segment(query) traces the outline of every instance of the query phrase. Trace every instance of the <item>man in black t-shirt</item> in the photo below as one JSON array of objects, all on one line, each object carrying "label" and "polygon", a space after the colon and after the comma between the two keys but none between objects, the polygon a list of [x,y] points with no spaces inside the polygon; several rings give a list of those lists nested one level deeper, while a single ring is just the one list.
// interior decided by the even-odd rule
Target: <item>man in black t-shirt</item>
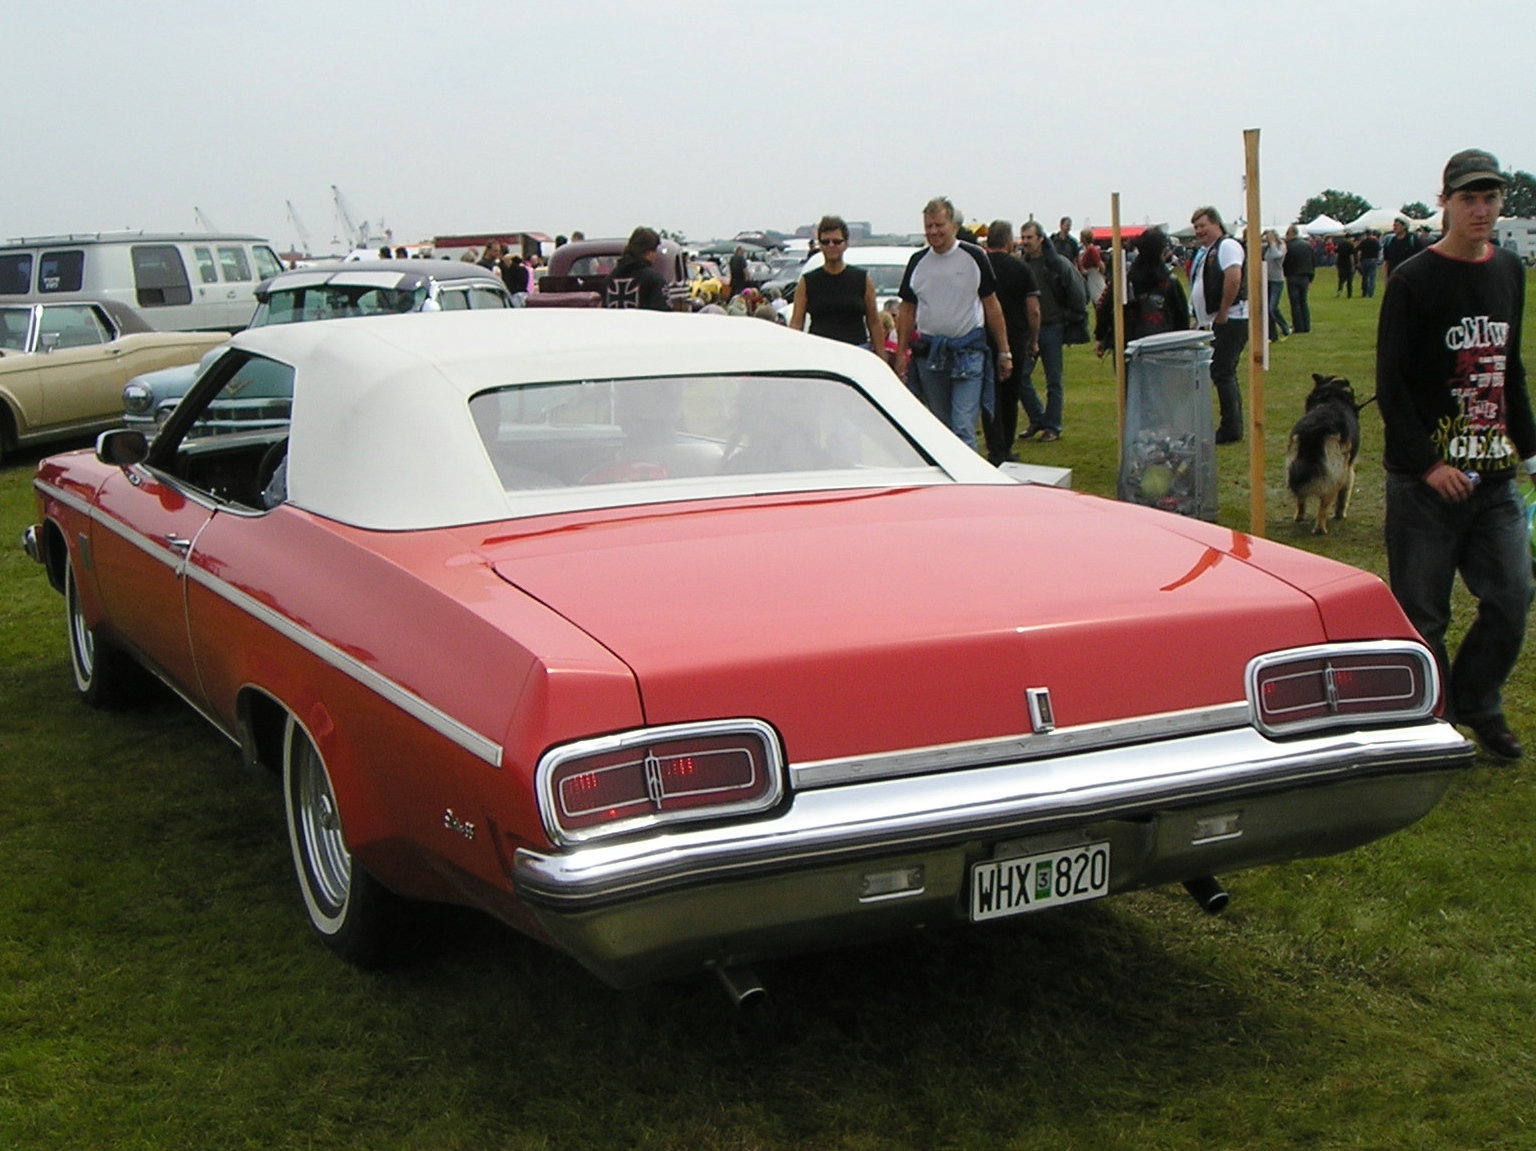
[{"label": "man in black t-shirt", "polygon": [[1016,434],[1023,376],[1026,363],[1031,365],[1039,352],[1040,292],[1028,267],[1014,255],[1014,230],[1011,221],[1000,219],[989,224],[986,240],[986,252],[996,279],[996,295],[1002,310],[1010,349],[1015,349],[1016,359],[1007,362],[1012,371],[997,374],[995,413],[989,417],[984,412],[982,420],[989,462],[999,466],[1011,458]]},{"label": "man in black t-shirt", "polygon": [[[1524,754],[1502,711],[1502,688],[1517,662],[1532,596],[1531,554],[1520,484],[1536,471],[1536,431],[1521,352],[1525,275],[1519,259],[1491,242],[1507,183],[1493,156],[1476,148],[1455,154],[1445,168],[1441,195],[1446,227],[1442,239],[1399,267],[1387,282],[1378,329],[1377,392],[1385,431],[1386,497],[1385,530],[1391,586],[1404,611],[1435,653],[1446,692],[1448,718],[1470,727],[1485,751],[1499,760],[1514,761]],[[1451,662],[1445,644],[1457,572],[1478,602],[1477,614]]]}]

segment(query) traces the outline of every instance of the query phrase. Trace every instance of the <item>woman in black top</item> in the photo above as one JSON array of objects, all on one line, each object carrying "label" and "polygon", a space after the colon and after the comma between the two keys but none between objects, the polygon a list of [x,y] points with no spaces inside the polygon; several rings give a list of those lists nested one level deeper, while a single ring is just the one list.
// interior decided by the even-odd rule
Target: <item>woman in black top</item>
[{"label": "woman in black top", "polygon": [[805,319],[809,316],[811,334],[865,347],[885,359],[885,340],[877,306],[874,283],[865,270],[845,263],[849,229],[841,217],[825,215],[818,225],[817,235],[824,262],[823,266],[801,275],[796,289],[790,327],[796,330],[805,330]]},{"label": "woman in black top", "polygon": [[[1150,335],[1187,329],[1191,323],[1187,298],[1180,282],[1170,271],[1166,260],[1169,244],[1166,234],[1159,229],[1150,229],[1137,238],[1134,259],[1127,268],[1127,291],[1124,303],[1125,337],[1127,343]],[[1099,301],[1096,317],[1096,355],[1102,357],[1114,344],[1113,292],[1105,292]]]},{"label": "woman in black top", "polygon": [[641,309],[663,311],[671,311],[667,293],[667,279],[654,267],[660,250],[660,236],[655,230],[643,226],[634,229],[603,290],[602,307],[612,309]]}]

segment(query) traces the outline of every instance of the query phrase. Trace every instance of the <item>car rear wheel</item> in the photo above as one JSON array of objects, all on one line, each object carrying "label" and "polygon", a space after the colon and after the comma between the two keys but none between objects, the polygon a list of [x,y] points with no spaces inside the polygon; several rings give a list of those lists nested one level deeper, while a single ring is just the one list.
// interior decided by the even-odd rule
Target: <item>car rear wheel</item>
[{"label": "car rear wheel", "polygon": [[297,720],[288,718],[284,742],[283,783],[289,839],[296,873],[311,925],[328,948],[347,961],[360,966],[375,966],[384,959],[400,913],[401,901],[353,859],[346,842],[341,815],[329,773],[317,748]]},{"label": "car rear wheel", "polygon": [[108,641],[97,635],[87,622],[82,611],[73,562],[65,561],[65,588],[66,620],[72,669],[77,690],[81,698],[91,707],[108,708],[130,702],[140,694],[146,675],[132,659]]}]

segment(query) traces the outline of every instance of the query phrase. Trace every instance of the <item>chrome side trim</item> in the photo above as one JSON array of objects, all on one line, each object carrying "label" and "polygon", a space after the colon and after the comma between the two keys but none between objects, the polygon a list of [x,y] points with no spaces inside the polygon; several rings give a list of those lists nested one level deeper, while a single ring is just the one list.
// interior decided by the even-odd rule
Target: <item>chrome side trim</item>
[{"label": "chrome side trim", "polygon": [[1251,717],[1247,703],[1237,703],[1033,733],[791,765],[790,772],[793,790],[802,791],[866,781],[940,772],[995,763],[1022,762],[1049,757],[1247,726]]},{"label": "chrome side trim", "polygon": [[801,793],[771,817],[711,827],[686,828],[556,853],[517,851],[514,880],[519,893],[535,905],[572,913],[677,887],[695,887],[775,870],[802,871],[841,860],[909,852],[919,848],[1077,827],[1103,819],[1141,818],[1160,810],[1211,802],[1236,802],[1261,795],[1342,781],[1453,770],[1471,766],[1473,747],[1446,723],[1430,721],[1397,728],[1336,731],[1282,742],[1269,739],[1249,727],[1139,745],[913,777],[891,778]]},{"label": "chrome side trim", "polygon": [[188,570],[189,577],[209,591],[262,622],[329,665],[385,699],[436,732],[492,766],[500,767],[502,747],[345,652],[297,625],[292,620],[239,589],[193,565]]},{"label": "chrome side trim", "polygon": [[221,579],[154,544],[147,537],[115,519],[104,515],[94,506],[49,484],[35,483],[36,487],[109,531],[253,617],[397,707],[447,739],[491,765],[499,768],[503,750],[499,742],[482,735],[331,643],[309,632],[281,613]]}]

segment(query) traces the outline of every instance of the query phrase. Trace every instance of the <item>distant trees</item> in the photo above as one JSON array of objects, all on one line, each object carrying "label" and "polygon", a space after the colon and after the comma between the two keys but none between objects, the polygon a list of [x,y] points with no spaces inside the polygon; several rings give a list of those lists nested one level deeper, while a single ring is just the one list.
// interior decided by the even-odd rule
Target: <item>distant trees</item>
[{"label": "distant trees", "polygon": [[1421,201],[1415,201],[1404,205],[1400,209],[1401,213],[1412,219],[1419,220],[1428,219],[1434,211]]},{"label": "distant trees", "polygon": [[1333,189],[1329,189],[1308,199],[1301,209],[1296,222],[1306,224],[1322,215],[1327,215],[1336,220],[1347,223],[1374,207],[1369,201],[1356,194]]},{"label": "distant trees", "polygon": [[1503,212],[1504,216],[1526,218],[1536,218],[1536,176],[1524,171],[1517,171],[1511,174],[1505,173],[1509,183],[1505,193]]}]

